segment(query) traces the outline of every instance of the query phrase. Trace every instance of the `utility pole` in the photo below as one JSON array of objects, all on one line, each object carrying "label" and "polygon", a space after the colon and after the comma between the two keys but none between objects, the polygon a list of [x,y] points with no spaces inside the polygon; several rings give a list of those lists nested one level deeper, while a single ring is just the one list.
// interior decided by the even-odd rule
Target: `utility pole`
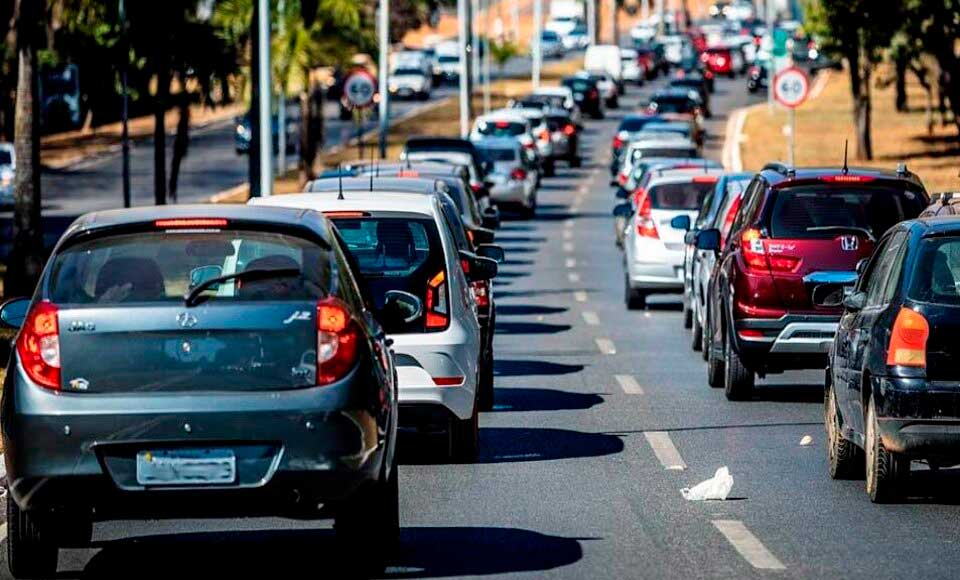
[{"label": "utility pole", "polygon": [[610,0],[610,9],[611,15],[610,19],[611,27],[611,44],[619,45],[618,14],[618,0]]},{"label": "utility pole", "polygon": [[765,0],[766,15],[766,35],[769,41],[768,44],[769,56],[767,75],[768,83],[768,100],[768,108],[771,114],[774,108],[773,87],[773,80],[777,71],[774,54],[774,9],[773,0]]},{"label": "utility pole", "polygon": [[483,107],[485,115],[491,111],[491,61],[490,46],[491,42],[490,25],[490,1],[486,0],[486,6],[483,5],[484,0],[481,0],[481,10],[484,10],[483,21],[483,30],[486,43],[483,58],[483,76],[485,80],[483,88]]},{"label": "utility pole", "polygon": [[465,138],[469,135],[471,111],[468,63],[469,54],[468,49],[468,29],[467,0],[457,0],[458,33],[459,51],[459,89],[460,129],[461,137]]},{"label": "utility pole", "polygon": [[125,9],[125,0],[119,0],[119,18],[121,25],[121,44],[122,48],[121,69],[122,99],[122,187],[124,208],[130,208],[132,203],[131,196],[130,173],[130,156],[128,122],[129,115],[128,100],[128,87],[129,47],[128,26]]},{"label": "utility pole", "polygon": [[379,108],[379,153],[381,159],[386,159],[389,131],[389,69],[390,38],[389,31],[390,13],[389,0],[380,0],[379,13],[379,62],[378,71],[379,75],[378,86],[380,95]]},{"label": "utility pole", "polygon": [[[286,170],[286,144],[287,140],[286,123],[286,88],[281,81],[278,94],[278,138],[277,175],[283,175]],[[285,0],[278,0],[277,8],[278,24],[278,35],[283,37],[285,30]]]},{"label": "utility pole", "polygon": [[597,0],[587,0],[586,4],[588,37],[590,40],[591,45],[597,44],[598,39],[597,34],[598,17],[597,10]]},{"label": "utility pole", "polygon": [[473,92],[480,83],[481,70],[480,63],[480,54],[481,46],[479,32],[478,20],[480,12],[478,0],[471,0],[469,24],[471,35],[471,76],[472,82],[471,87]]},{"label": "utility pole", "polygon": [[530,50],[532,55],[532,84],[534,89],[538,89],[540,86],[542,62],[542,52],[541,48],[542,30],[542,6],[543,0],[534,0],[533,15],[533,24],[534,24]]},{"label": "utility pole", "polygon": [[656,0],[656,9],[658,20],[658,24],[657,33],[659,37],[665,34],[665,0]]},{"label": "utility pole", "polygon": [[252,83],[251,114],[250,181],[250,197],[270,196],[272,192],[273,178],[272,165],[271,96],[270,43],[269,0],[255,0],[253,15],[252,53],[254,58],[251,68]]}]

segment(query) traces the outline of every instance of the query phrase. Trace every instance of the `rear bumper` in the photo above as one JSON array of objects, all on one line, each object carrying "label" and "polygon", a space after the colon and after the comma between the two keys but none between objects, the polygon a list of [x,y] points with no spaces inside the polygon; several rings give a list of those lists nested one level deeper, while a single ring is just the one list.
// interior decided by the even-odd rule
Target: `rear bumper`
[{"label": "rear bumper", "polygon": [[668,249],[659,241],[648,241],[644,239],[629,238],[624,242],[628,247],[632,244],[636,246],[627,248],[627,266],[631,288],[651,291],[674,292],[682,292],[684,286],[683,273],[683,252]]},{"label": "rear bumper", "polygon": [[[402,407],[413,405],[423,405],[439,407],[462,419],[473,416],[480,354],[481,348],[479,327],[477,331],[476,343],[472,342],[467,331],[452,327],[443,333],[412,335],[394,335],[395,362],[399,384],[399,402]],[[459,382],[446,385],[444,379],[460,378]]]},{"label": "rear bumper", "polygon": [[524,183],[511,180],[507,182],[495,185],[490,188],[490,198],[496,203],[513,203],[528,204]]},{"label": "rear bumper", "polygon": [[[808,315],[796,315],[789,314],[777,319],[739,319],[734,325],[736,351],[747,361],[749,366],[775,371],[825,367],[829,351],[835,336],[839,320],[838,316]],[[763,336],[752,336],[759,332]]]},{"label": "rear bumper", "polygon": [[879,433],[886,448],[891,451],[924,458],[939,458],[949,461],[960,461],[960,383],[944,383],[928,382],[923,379],[883,378],[875,380],[874,395],[877,406]]}]

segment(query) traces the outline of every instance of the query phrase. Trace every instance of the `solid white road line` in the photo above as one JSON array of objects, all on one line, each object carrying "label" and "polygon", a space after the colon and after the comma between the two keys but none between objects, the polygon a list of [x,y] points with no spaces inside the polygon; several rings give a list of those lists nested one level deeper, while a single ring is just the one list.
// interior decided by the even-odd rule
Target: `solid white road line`
[{"label": "solid white road line", "polygon": [[582,312],[582,316],[584,320],[587,325],[596,326],[600,324],[599,318],[596,312],[588,311]]},{"label": "solid white road line", "polygon": [[582,303],[587,302],[588,298],[587,293],[584,291],[576,291],[573,296],[574,296],[575,301],[580,302]]},{"label": "solid white road line", "polygon": [[672,441],[668,433],[661,431],[652,431],[648,432],[644,432],[645,437],[653,450],[656,456],[665,469],[680,471],[686,469],[686,465]]},{"label": "solid white road line", "polygon": [[572,228],[575,222],[572,218],[567,218],[563,223],[563,224],[565,228]]},{"label": "solid white road line", "polygon": [[616,354],[616,348],[612,340],[605,338],[596,338],[595,341],[598,348],[602,354],[608,355],[612,355]]},{"label": "solid white road line", "polygon": [[580,276],[577,272],[572,272],[568,274],[568,278],[571,283],[579,283],[580,281]]},{"label": "solid white road line", "polygon": [[[0,527],[0,543],[6,540],[8,533],[8,527],[7,523],[3,523]],[[7,501],[14,501],[8,498]]]},{"label": "solid white road line", "polygon": [[784,564],[773,555],[746,527],[741,520],[712,520],[713,524],[726,538],[747,562],[755,568],[769,570],[785,570]]},{"label": "solid white road line", "polygon": [[633,376],[629,375],[615,375],[614,377],[622,389],[626,394],[637,395],[643,395],[644,393],[642,388]]},{"label": "solid white road line", "polygon": [[576,266],[576,259],[573,258],[569,258],[565,260],[565,264],[566,268],[575,268]]}]

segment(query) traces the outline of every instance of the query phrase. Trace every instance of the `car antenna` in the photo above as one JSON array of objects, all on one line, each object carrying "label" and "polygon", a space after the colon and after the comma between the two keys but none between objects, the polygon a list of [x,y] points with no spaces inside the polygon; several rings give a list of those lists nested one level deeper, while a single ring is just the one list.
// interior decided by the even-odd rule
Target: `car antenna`
[{"label": "car antenna", "polygon": [[370,191],[373,191],[373,176],[374,172],[379,172],[379,168],[378,168],[376,163],[374,163],[373,166],[374,171],[370,171]]},{"label": "car antenna", "polygon": [[338,163],[337,168],[338,168],[337,172],[338,178],[338,200],[344,200],[342,177],[343,179],[342,167],[341,163]]},{"label": "car antenna", "polygon": [[842,175],[847,175],[849,170],[848,167],[848,139],[845,139],[844,152],[844,158],[842,170]]}]

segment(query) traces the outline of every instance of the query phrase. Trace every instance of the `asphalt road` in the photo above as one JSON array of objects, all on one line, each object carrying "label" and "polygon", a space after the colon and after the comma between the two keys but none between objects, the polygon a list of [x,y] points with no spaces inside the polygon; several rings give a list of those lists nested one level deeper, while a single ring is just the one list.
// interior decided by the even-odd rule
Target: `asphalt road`
[{"label": "asphalt road", "polygon": [[[496,408],[481,417],[481,458],[468,466],[437,463],[436,442],[422,438],[402,438],[401,495],[402,549],[387,578],[546,575],[568,578],[742,578],[746,577],[833,578],[953,578],[960,563],[956,471],[914,473],[911,501],[893,506],[870,505],[862,481],[836,482],[828,479],[822,422],[821,372],[791,373],[762,381],[753,401],[732,403],[706,385],[705,367],[682,325],[678,298],[654,297],[645,311],[628,312],[623,305],[621,256],[613,241],[607,150],[618,118],[651,89],[631,89],[623,109],[589,125],[585,137],[590,156],[582,169],[560,168],[556,178],[545,180],[536,220],[506,222],[498,237],[509,257],[497,280]],[[108,522],[95,526],[95,548],[60,552],[61,578],[144,577],[342,577],[352,567],[335,550],[329,524],[269,519],[231,521]],[[720,80],[714,100],[708,156],[719,158],[727,112],[749,102],[741,81]],[[679,491],[709,477],[719,466],[728,466],[735,482],[729,501],[698,503],[684,501]],[[799,445],[805,434],[813,437],[813,445]]]}]

